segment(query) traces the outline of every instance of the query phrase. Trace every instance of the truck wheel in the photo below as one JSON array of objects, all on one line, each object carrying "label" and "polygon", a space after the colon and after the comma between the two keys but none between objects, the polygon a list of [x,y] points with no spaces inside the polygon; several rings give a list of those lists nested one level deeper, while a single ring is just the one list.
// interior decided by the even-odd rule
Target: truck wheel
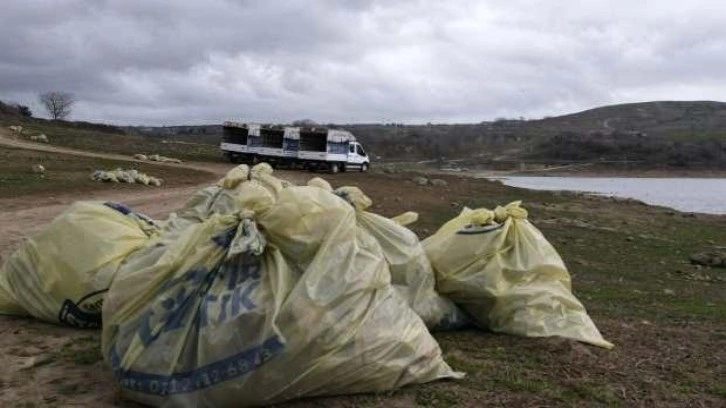
[{"label": "truck wheel", "polygon": [[340,168],[340,172],[346,172],[347,170],[347,165],[345,164],[341,164]]},{"label": "truck wheel", "polygon": [[363,172],[367,172],[368,168],[369,167],[367,163],[363,163],[361,166],[360,171]]},{"label": "truck wheel", "polygon": [[340,168],[338,163],[331,163],[330,166],[330,173],[335,174],[336,174],[339,172]]}]

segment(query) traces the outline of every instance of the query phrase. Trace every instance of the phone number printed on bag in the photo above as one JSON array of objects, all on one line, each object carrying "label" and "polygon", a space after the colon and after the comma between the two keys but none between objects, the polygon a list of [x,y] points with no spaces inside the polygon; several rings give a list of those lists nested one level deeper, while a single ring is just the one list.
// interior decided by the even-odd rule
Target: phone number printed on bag
[{"label": "phone number printed on bag", "polygon": [[285,347],[276,335],[265,341],[259,346],[245,350],[224,359],[193,370],[169,375],[153,374],[130,370],[121,370],[120,365],[120,359],[114,347],[111,353],[111,364],[122,387],[132,391],[148,394],[163,396],[197,391],[250,373],[283,352]]}]

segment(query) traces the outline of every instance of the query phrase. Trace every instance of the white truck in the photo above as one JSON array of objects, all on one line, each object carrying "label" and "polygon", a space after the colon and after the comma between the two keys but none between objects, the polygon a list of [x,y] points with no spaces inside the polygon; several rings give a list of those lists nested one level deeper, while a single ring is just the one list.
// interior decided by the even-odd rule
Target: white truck
[{"label": "white truck", "polygon": [[352,133],[344,130],[310,127],[265,126],[228,121],[223,124],[223,137],[220,147],[224,155],[231,161],[235,163],[245,162],[250,163],[267,162],[271,164],[293,167],[298,166],[312,170],[326,169],[333,173],[355,169],[366,172],[370,165],[370,158]]}]

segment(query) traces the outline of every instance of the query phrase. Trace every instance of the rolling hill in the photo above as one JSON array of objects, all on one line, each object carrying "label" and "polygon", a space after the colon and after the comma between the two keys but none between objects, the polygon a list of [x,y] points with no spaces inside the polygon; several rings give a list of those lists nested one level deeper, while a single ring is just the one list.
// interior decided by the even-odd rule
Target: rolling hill
[{"label": "rolling hill", "polygon": [[[456,160],[466,166],[505,168],[528,164],[599,163],[612,166],[625,163],[629,166],[725,169],[726,165],[726,103],[707,101],[657,101],[606,106],[566,115],[534,120],[514,120],[502,119],[471,124],[429,124],[425,125],[381,124],[327,124],[326,126],[350,130],[359,138],[373,156],[382,161],[414,161],[433,160],[442,162]],[[56,122],[70,132],[94,132],[132,137],[176,143],[180,147],[217,145],[221,141],[222,125],[150,127],[117,127],[79,122]],[[7,104],[0,111],[0,122],[9,115],[19,118]],[[43,119],[20,118],[42,128]],[[186,155],[178,150],[177,155]]]}]

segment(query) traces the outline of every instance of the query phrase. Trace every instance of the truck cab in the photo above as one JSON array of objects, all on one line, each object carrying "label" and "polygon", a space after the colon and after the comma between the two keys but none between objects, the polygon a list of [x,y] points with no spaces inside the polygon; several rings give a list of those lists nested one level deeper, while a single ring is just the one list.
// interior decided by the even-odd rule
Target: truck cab
[{"label": "truck cab", "polygon": [[351,142],[349,146],[349,150],[348,157],[344,166],[344,170],[352,168],[356,168],[363,172],[367,171],[369,167],[370,160],[367,154],[360,143],[356,142]]}]

